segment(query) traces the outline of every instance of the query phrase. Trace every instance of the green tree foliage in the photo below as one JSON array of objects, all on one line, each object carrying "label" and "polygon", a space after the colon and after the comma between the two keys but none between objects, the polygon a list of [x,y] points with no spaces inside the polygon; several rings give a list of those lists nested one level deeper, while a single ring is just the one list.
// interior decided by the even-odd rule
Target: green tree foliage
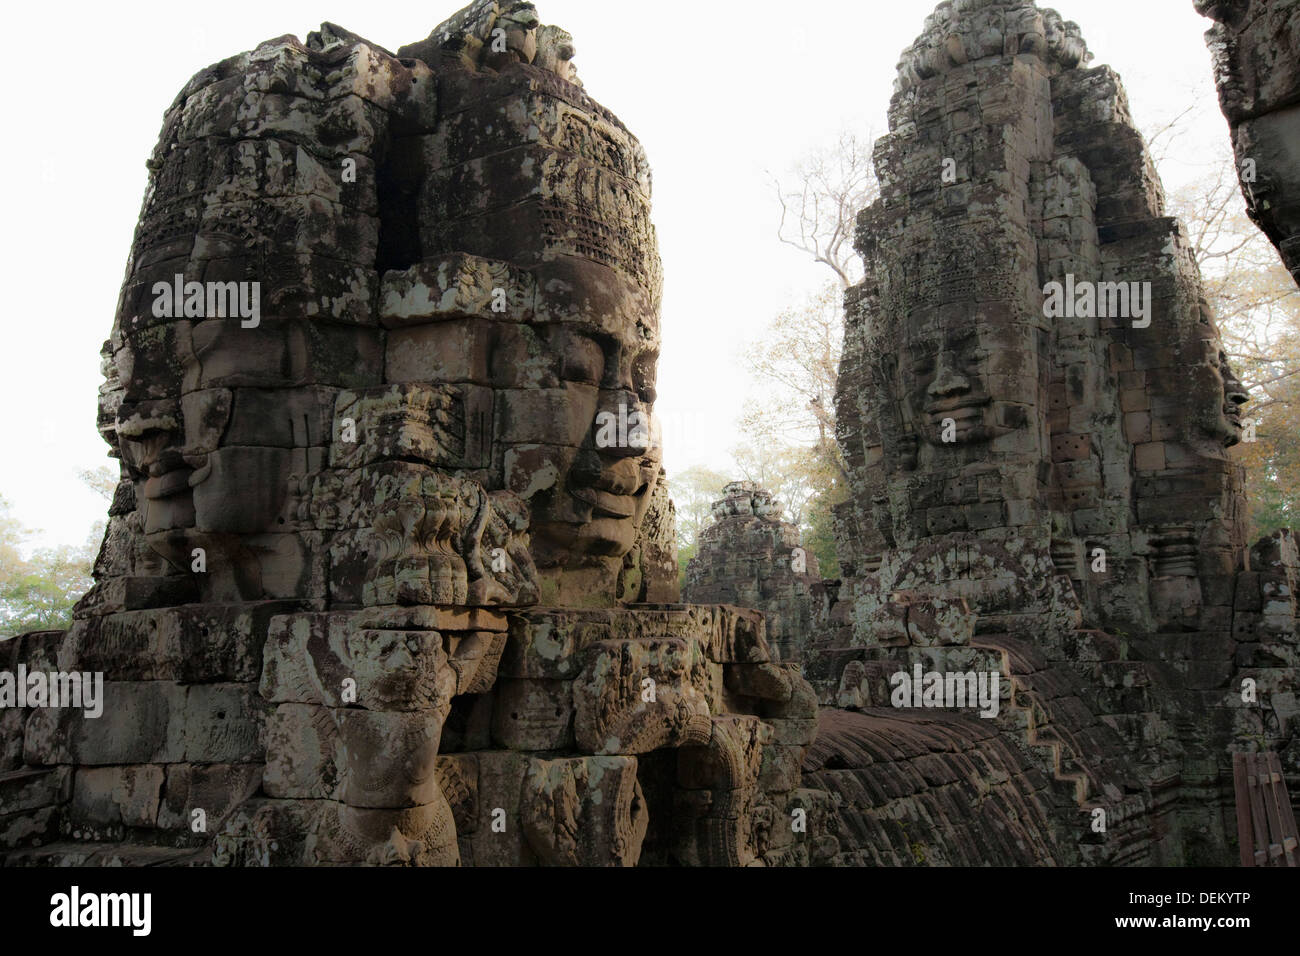
[{"label": "green tree foliage", "polygon": [[75,603],[92,585],[91,572],[96,545],[88,541],[84,546],[64,546],[36,551],[31,558],[18,566],[0,569],[0,632],[0,636],[11,636],[33,630],[64,629],[70,625],[72,609]]},{"label": "green tree foliage", "polygon": [[[23,546],[33,534],[12,515],[9,502],[0,495],[0,637],[9,637],[30,631],[68,628],[73,606],[93,583],[91,572],[104,529],[103,522],[97,522],[82,545],[37,549],[24,559]],[[83,471],[80,476],[85,484],[107,499],[111,498],[117,479],[110,468]]]},{"label": "green tree foliage", "polygon": [[734,476],[702,466],[694,466],[674,475],[668,475],[669,492],[675,504],[678,546],[679,583],[684,584],[686,566],[698,551],[698,534],[711,524],[711,504],[720,499],[723,486],[732,480]]},{"label": "green tree foliage", "polygon": [[733,451],[741,475],[766,487],[785,507],[787,519],[800,528],[803,545],[817,557],[822,575],[830,578],[839,574],[830,511],[849,494],[843,459],[835,437],[834,401],[843,336],[842,289],[838,283],[828,283],[798,306],[783,310],[752,344],[745,357],[757,387],[741,423],[747,442]]},{"label": "green tree foliage", "polygon": [[809,152],[794,170],[790,189],[775,183],[780,215],[777,239],[803,252],[830,270],[834,278],[798,305],[782,311],[749,348],[745,358],[757,386],[740,425],[749,442],[734,453],[743,476],[760,483],[786,506],[786,517],[800,529],[803,546],[817,556],[821,575],[834,578],[839,575],[831,509],[850,495],[843,458],[835,438],[835,396],[843,338],[843,292],[862,276],[862,265],[852,245],[857,215],[880,195],[873,162],[874,135],[844,131],[834,144]]},{"label": "green tree foliage", "polygon": [[[785,518],[801,530],[801,544],[817,557],[822,577],[838,576],[838,565],[831,521],[831,507],[845,497],[846,489],[838,447],[829,435],[825,442],[803,443],[783,442],[769,437],[735,448],[733,454],[740,477],[755,482],[771,493],[783,505]],[[762,419],[752,417],[746,427],[757,429],[762,428]]]}]

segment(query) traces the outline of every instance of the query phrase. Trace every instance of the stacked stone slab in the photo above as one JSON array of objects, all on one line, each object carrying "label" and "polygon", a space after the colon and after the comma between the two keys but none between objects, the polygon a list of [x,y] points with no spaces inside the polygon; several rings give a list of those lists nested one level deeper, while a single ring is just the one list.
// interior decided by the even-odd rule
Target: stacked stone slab
[{"label": "stacked stone slab", "polygon": [[1052,782],[1014,743],[986,721],[968,715],[935,711],[918,720],[885,706],[857,711],[822,708],[819,717],[819,735],[804,764],[804,780],[811,792],[829,795],[815,803],[817,831],[822,834],[813,846],[812,864],[847,866],[912,866],[1057,865],[1074,862],[1047,838],[1050,828],[1044,796]]},{"label": "stacked stone slab", "polygon": [[712,505],[713,524],[701,532],[697,554],[687,565],[683,599],[695,603],[717,603],[757,609],[764,612],[769,642],[785,661],[799,661],[825,601],[815,592],[821,582],[816,555],[801,547],[798,529],[781,518],[781,507],[770,494],[751,481],[729,482],[722,490],[723,497]]},{"label": "stacked stone slab", "polygon": [[1230,126],[1240,182],[1250,216],[1276,246],[1289,272],[1300,282],[1300,150],[1300,8],[1287,0],[1195,0],[1195,10],[1217,22],[1205,35],[1212,54],[1220,104]]},{"label": "stacked stone slab", "polygon": [[[1227,862],[1231,857],[1230,750],[1255,745],[1236,726],[1248,720],[1240,690],[1253,649],[1236,654],[1239,643],[1267,642],[1269,660],[1292,660],[1296,641],[1293,616],[1267,635],[1258,630],[1259,584],[1245,540],[1241,474],[1227,450],[1240,440],[1239,407],[1247,397],[1228,367],[1182,226],[1164,214],[1162,190],[1113,70],[1094,67],[1076,26],[1021,0],[961,0],[940,4],[901,61],[888,134],[876,143],[881,198],[859,217],[858,238],[867,276],[846,298],[846,341],[836,408],[854,495],[837,516],[852,578],[839,592],[851,602],[852,631],[827,629],[805,667],[824,704],[878,706],[887,690],[878,678],[923,655],[937,669],[962,669],[974,648],[999,653],[1011,693],[1008,709],[1031,747],[1050,746],[1055,778],[1076,782],[1079,808],[1126,821],[1099,840],[1083,826],[1056,826],[1050,840],[1096,861]],[[1281,664],[1260,683],[1279,716],[1263,745],[1275,746],[1293,736],[1295,671]],[[1048,303],[1053,281],[1065,291],[1089,287],[1112,307],[1058,311]],[[1122,309],[1120,283],[1150,283],[1145,313]],[[1284,576],[1287,559],[1273,546],[1275,576]]]},{"label": "stacked stone slab", "polygon": [[[677,604],[674,521],[650,421],[659,339],[660,266],[650,214],[650,172],[639,143],[575,78],[569,34],[540,22],[531,3],[480,0],[396,55],[329,23],[302,42],[285,36],[198,73],[167,111],[105,361],[99,425],[123,470],[91,591],[78,605],[72,630],[26,635],[1,647],[0,666],[104,673],[104,715],[39,707],[0,711],[0,857],[5,863],[499,865],[759,864],[806,860],[805,835],[786,822],[803,803],[798,767],[816,729],[810,686],[770,651],[758,612]],[[185,283],[258,283],[260,314],[205,313],[206,285],[173,312],[156,305],[178,276]]]}]

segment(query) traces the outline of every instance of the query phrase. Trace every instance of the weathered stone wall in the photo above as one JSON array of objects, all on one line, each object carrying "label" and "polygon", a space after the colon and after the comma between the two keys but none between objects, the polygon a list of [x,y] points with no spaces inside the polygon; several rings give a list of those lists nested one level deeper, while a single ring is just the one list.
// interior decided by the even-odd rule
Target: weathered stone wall
[{"label": "weathered stone wall", "polygon": [[[1276,246],[1287,269],[1300,282],[1300,6],[1283,0],[1196,0],[1196,10],[1216,21],[1205,37],[1212,54],[1220,104],[1230,126],[1238,174],[1249,215]],[[1250,552],[1250,570],[1238,579],[1233,619],[1236,660],[1242,676],[1257,679],[1261,696],[1259,708],[1238,708],[1233,719],[1235,737],[1280,750],[1291,794],[1300,793],[1300,722],[1295,675],[1300,656],[1295,635],[1295,539],[1290,532],[1280,532],[1257,543]]]},{"label": "weathered stone wall", "polygon": [[1248,213],[1277,247],[1288,270],[1300,282],[1300,8],[1290,0],[1195,0],[1195,10],[1217,22],[1205,35],[1214,60],[1215,77],[1222,109],[1229,122],[1241,185]]}]

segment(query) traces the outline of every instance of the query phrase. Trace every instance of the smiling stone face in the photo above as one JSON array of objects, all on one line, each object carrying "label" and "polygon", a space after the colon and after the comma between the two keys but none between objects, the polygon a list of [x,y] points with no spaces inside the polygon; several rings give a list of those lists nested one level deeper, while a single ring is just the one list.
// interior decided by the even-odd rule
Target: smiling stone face
[{"label": "smiling stone face", "polygon": [[377,330],[298,319],[269,318],[256,328],[243,328],[236,318],[196,318],[125,331],[113,352],[114,387],[101,398],[101,421],[113,423],[104,430],[124,464],[125,477],[133,487],[139,529],[146,549],[163,560],[158,569],[168,574],[189,572],[196,547],[210,558],[204,573],[193,578],[207,600],[243,600],[303,596],[323,597],[307,570],[321,552],[313,527],[298,520],[302,490],[326,467],[338,390],[377,382],[382,359]]},{"label": "smiling stone face", "polygon": [[984,441],[992,436],[987,414],[992,401],[983,382],[983,367],[986,356],[981,349],[979,334],[972,329],[943,329],[936,338],[914,339],[908,342],[901,367],[909,411],[920,435],[931,444],[941,444],[946,423],[951,422],[955,428],[949,430],[956,441]]},{"label": "smiling stone face", "polygon": [[[327,365],[314,364],[308,342],[335,339],[342,347],[335,330],[312,328],[310,324],[273,320],[260,329],[242,329],[228,319],[177,322],[162,335],[131,336],[119,353],[119,374],[124,396],[116,411],[117,447],[137,487],[137,500],[142,503],[148,533],[190,527],[210,533],[253,534],[272,528],[286,501],[288,474],[320,469],[320,455],[307,452],[328,445],[336,388],[356,375],[336,378]],[[377,347],[350,338],[353,355],[377,365]],[[171,374],[158,376],[159,368],[171,368]],[[166,397],[148,397],[166,391]]]},{"label": "smiling stone face", "polygon": [[574,84],[564,55],[545,67],[450,74],[441,88],[438,132],[409,145],[409,191],[419,196],[421,262],[400,275],[386,274],[387,376],[405,381],[471,383],[490,389],[490,447],[479,480],[518,495],[529,505],[532,547],[542,574],[569,582],[545,594],[560,602],[612,601],[624,561],[633,553],[659,479],[661,459],[652,418],[659,347],[660,261],[650,212],[650,173],[643,149],[617,119]]},{"label": "smiling stone face", "polygon": [[1250,395],[1233,370],[1225,351],[1220,349],[1217,354],[1217,360],[1207,365],[1214,373],[1218,387],[1218,414],[1213,416],[1211,434],[1218,438],[1228,447],[1238,444],[1241,440],[1243,424],[1242,415],[1243,406],[1249,402]]},{"label": "smiling stone face", "polygon": [[[543,561],[573,551],[620,558],[632,548],[637,528],[646,512],[659,474],[662,454],[653,429],[654,373],[657,350],[629,336],[596,335],[583,328],[563,325],[549,328],[539,342],[542,353],[558,371],[558,397],[570,416],[557,415],[537,436],[535,455],[545,462],[539,470],[556,475],[552,486],[532,497],[533,531]],[[512,459],[517,463],[530,456],[519,450]]]},{"label": "smiling stone face", "polygon": [[[649,212],[650,170],[637,140],[573,81],[571,43],[559,29],[543,29],[549,58],[535,68],[538,22],[530,4],[475,6],[420,48],[447,74],[438,84],[418,56],[393,61],[336,27],[308,47],[277,41],[250,59],[219,63],[185,99],[159,150],[112,339],[100,413],[101,429],[123,462],[136,508],[130,524],[160,574],[185,576],[195,547],[218,556],[199,583],[205,600],[327,597],[311,567],[333,549],[334,517],[338,490],[358,480],[346,470],[398,459],[464,475],[489,494],[506,493],[521,501],[539,565],[582,578],[571,594],[612,601],[659,482],[661,456],[651,418],[659,343],[660,266]],[[187,281],[259,283],[262,314],[251,328],[239,319],[182,314],[161,318],[150,308],[152,285],[178,275]],[[323,159],[287,143],[278,130],[299,121],[336,124],[350,138],[328,147],[357,164],[357,176],[338,182]],[[255,108],[260,122],[237,147],[207,137],[208,115]],[[366,99],[338,100],[332,63],[341,57],[376,78]],[[264,93],[261,62],[278,63],[292,90],[310,82],[329,88],[322,97]],[[513,54],[484,71],[490,24],[501,25]],[[346,421],[368,452],[357,457],[340,438]],[[291,554],[292,574],[267,571]]]},{"label": "smiling stone face", "polygon": [[446,258],[504,288],[526,288],[515,314],[462,315],[473,306],[453,305],[454,318],[434,309],[402,304],[446,298],[451,282],[446,269],[432,261],[385,280],[396,304],[383,320],[392,326],[388,344],[388,377],[393,381],[452,390],[459,410],[451,411],[452,442],[464,457],[445,463],[471,469],[487,487],[507,489],[529,503],[534,547],[543,565],[570,566],[587,558],[620,558],[631,549],[657,483],[662,458],[652,416],[659,342],[650,325],[635,316],[647,306],[631,284],[595,262],[537,272],[544,280],[501,263],[458,254]]},{"label": "smiling stone face", "polygon": [[1219,353],[1218,370],[1223,383],[1223,415],[1230,432],[1228,444],[1233,445],[1239,443],[1242,424],[1242,408],[1250,399],[1248,391],[1232,369],[1226,353],[1221,350]]},{"label": "smiling stone face", "polygon": [[965,446],[983,444],[1025,425],[1025,409],[1036,402],[1033,375],[1024,370],[1034,368],[1026,337],[1030,332],[1001,324],[978,324],[960,322],[921,324],[907,329],[898,370],[908,420],[920,439],[933,446]]}]

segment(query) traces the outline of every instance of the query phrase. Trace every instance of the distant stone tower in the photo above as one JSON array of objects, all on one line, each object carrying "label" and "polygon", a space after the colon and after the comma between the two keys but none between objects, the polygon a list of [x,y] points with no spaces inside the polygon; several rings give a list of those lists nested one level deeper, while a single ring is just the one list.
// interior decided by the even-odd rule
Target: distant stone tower
[{"label": "distant stone tower", "polygon": [[764,611],[769,639],[784,661],[798,661],[815,625],[816,588],[820,581],[817,557],[800,545],[798,528],[781,518],[781,507],[770,494],[751,481],[735,481],[724,486],[722,499],[712,505],[714,524],[701,532],[698,553],[687,566],[683,600],[694,603],[727,604]]}]

